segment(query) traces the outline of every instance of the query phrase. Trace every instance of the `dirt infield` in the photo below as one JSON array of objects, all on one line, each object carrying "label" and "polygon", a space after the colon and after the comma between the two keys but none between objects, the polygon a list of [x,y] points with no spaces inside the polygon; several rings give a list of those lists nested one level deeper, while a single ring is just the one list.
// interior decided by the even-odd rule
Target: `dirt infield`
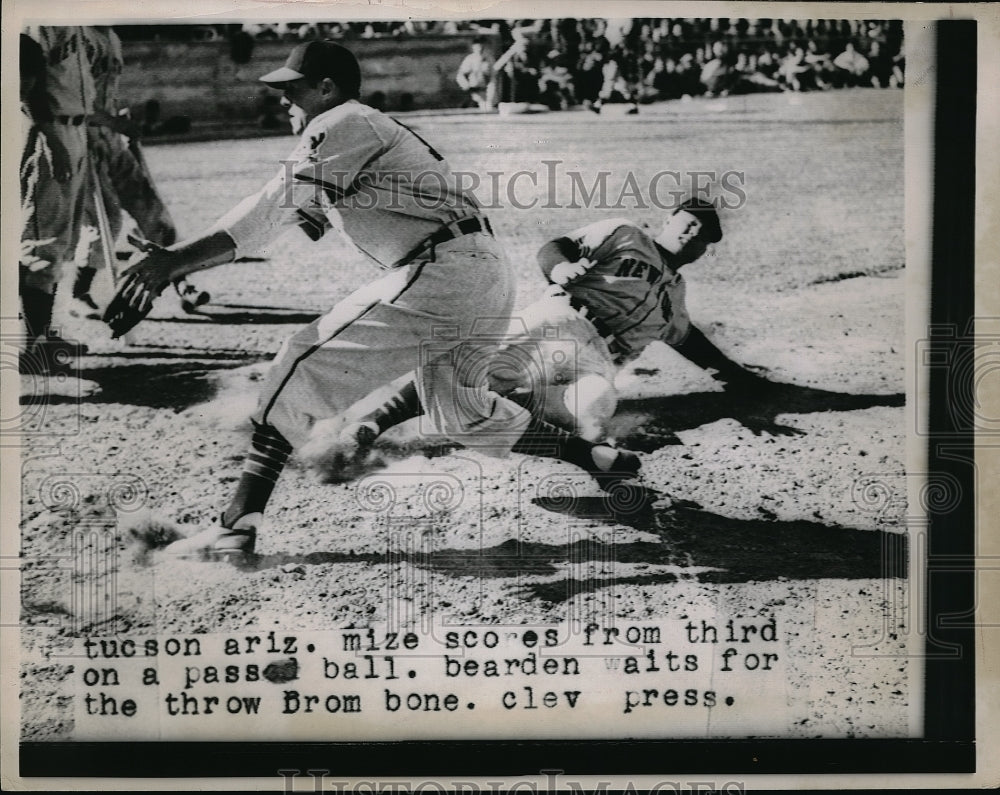
[{"label": "dirt infield", "polygon": [[[834,94],[774,95],[653,105],[636,117],[578,112],[525,117],[423,116],[412,122],[459,169],[482,175],[481,198],[491,198],[490,171],[499,173],[499,207],[486,209],[520,274],[519,308],[543,285],[533,254],[545,240],[605,216],[656,224],[660,211],[649,198],[649,177],[661,171],[681,172],[680,187],[690,188],[691,172],[726,174],[743,204],[721,212],[725,237],[706,258],[685,270],[691,318],[735,360],[766,366],[786,386],[763,400],[740,400],[665,346],[654,345],[622,373],[615,438],[643,455],[646,498],[641,505],[613,505],[568,466],[515,455],[503,460],[421,439],[416,422],[395,430],[378,444],[379,465],[348,484],[323,484],[293,460],[279,485],[258,541],[259,563],[250,569],[138,555],[122,533],[115,566],[86,577],[114,579],[112,599],[95,607],[73,564],[81,529],[113,527],[149,512],[189,529],[216,516],[239,474],[255,385],[285,336],[372,276],[367,265],[347,249],[288,235],[261,255],[267,260],[223,267],[193,278],[214,300],[203,315],[186,315],[167,294],[127,347],[113,342],[96,321],[66,321],[63,334],[87,341],[91,351],[79,361],[84,396],[74,382],[22,381],[23,408],[35,423],[22,458],[22,737],[31,741],[73,737],[73,711],[68,686],[75,664],[51,653],[89,635],[333,629],[394,620],[406,626],[431,613],[465,625],[557,625],[568,619],[681,620],[690,615],[775,616],[784,629],[790,719],[785,737],[905,735],[920,690],[887,617],[906,591],[904,502],[872,494],[872,483],[905,490],[905,382],[902,91],[852,90]],[[182,232],[193,232],[269,177],[292,138],[148,147],[147,158]],[[645,207],[628,197],[616,207],[573,206],[574,173],[590,184],[604,170],[612,206],[635,174]]]}]

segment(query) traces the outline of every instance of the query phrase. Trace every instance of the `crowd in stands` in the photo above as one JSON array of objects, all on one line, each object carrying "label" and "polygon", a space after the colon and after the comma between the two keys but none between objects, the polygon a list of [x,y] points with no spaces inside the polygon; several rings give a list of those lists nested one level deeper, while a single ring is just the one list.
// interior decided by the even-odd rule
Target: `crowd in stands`
[{"label": "crowd in stands", "polygon": [[235,61],[248,60],[256,40],[411,38],[429,35],[478,34],[456,80],[469,95],[468,103],[487,108],[502,102],[542,103],[554,109],[580,105],[599,111],[603,103],[621,101],[636,107],[639,103],[698,96],[717,96],[766,91],[805,91],[857,86],[902,87],[905,67],[902,22],[881,20],[672,18],[586,19],[563,18],[535,20],[325,22],[199,26],[136,26],[119,28],[123,38],[193,38],[230,40]]},{"label": "crowd in stands", "polygon": [[496,63],[496,101],[541,102],[555,109],[580,104],[598,111],[603,102],[622,101],[632,104],[702,95],[711,97],[765,91],[805,91],[857,86],[902,87],[905,67],[901,21],[732,19],[555,19],[499,28],[502,54]]}]

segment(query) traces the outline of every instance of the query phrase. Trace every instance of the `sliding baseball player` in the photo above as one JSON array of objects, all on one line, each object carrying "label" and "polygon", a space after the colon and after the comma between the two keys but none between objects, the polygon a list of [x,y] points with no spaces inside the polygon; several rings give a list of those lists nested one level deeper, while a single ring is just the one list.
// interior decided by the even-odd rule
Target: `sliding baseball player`
[{"label": "sliding baseball player", "polygon": [[[594,443],[606,440],[618,398],[613,381],[622,365],[636,358],[651,342],[662,341],[742,395],[766,390],[771,383],[760,375],[764,368],[737,365],[691,323],[685,301],[685,284],[679,269],[697,260],[723,236],[720,221],[713,203],[690,197],[669,213],[655,238],[623,218],[598,221],[547,242],[538,253],[539,266],[551,285],[539,299],[518,314],[490,373],[490,385],[495,391],[530,407],[533,413]],[[392,426],[423,413],[414,385],[408,383],[378,409],[341,430],[335,439],[312,439],[308,448],[313,458],[345,465],[355,463],[367,453],[377,436]]]}]

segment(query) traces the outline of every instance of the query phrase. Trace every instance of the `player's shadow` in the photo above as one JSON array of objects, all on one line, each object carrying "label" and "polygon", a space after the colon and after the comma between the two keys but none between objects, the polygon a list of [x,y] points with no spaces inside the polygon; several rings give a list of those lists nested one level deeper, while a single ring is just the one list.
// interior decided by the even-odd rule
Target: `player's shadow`
[{"label": "player's shadow", "polygon": [[[819,579],[878,579],[907,576],[907,538],[902,534],[871,530],[858,530],[802,520],[733,519],[684,504],[658,504],[656,492],[647,491],[644,501],[624,512],[612,509],[604,497],[579,497],[568,500],[537,498],[531,501],[540,507],[592,523],[607,523],[608,532],[590,529],[585,535],[558,545],[513,539],[489,548],[453,549],[402,550],[356,554],[321,552],[299,555],[278,554],[259,556],[248,565],[257,570],[297,564],[354,563],[392,565],[407,563],[451,577],[508,579],[516,597],[561,602],[581,594],[623,585],[652,586],[682,581],[714,584]],[[626,525],[656,538],[616,544],[614,526]],[[524,582],[524,578],[551,578],[541,582]]]},{"label": "player's shadow", "polygon": [[289,308],[231,304],[212,304],[189,314],[175,316],[150,318],[149,322],[155,322],[181,324],[204,324],[237,325],[251,324],[260,325],[307,324],[319,317],[321,313]]},{"label": "player's shadow", "polygon": [[20,405],[93,404],[119,404],[170,409],[181,411],[197,404],[207,402],[216,396],[219,388],[218,379],[212,375],[217,371],[235,369],[269,357],[255,355],[238,359],[194,360],[183,357],[150,363],[84,367],[74,371],[82,380],[96,383],[101,388],[94,394],[82,396],[74,394],[53,394],[45,392],[21,394]]},{"label": "player's shadow", "polygon": [[[582,593],[617,585],[654,585],[682,580],[718,584],[757,581],[828,579],[878,579],[907,576],[907,539],[904,534],[872,530],[859,530],[803,520],[735,519],[685,505],[649,506],[626,513],[608,511],[602,497],[575,498],[571,504],[540,498],[532,501],[540,506],[580,518],[598,519],[603,512],[610,522],[629,526],[658,537],[658,541],[619,544],[591,537],[574,544],[576,569],[586,571],[585,576],[571,575],[556,581],[521,585],[523,595],[550,601],[561,601]],[[604,574],[593,566],[582,565],[591,560],[604,563]]]},{"label": "player's shadow", "polygon": [[792,426],[776,422],[778,414],[802,414],[851,411],[876,407],[902,407],[905,403],[905,394],[852,394],[787,384],[771,383],[764,393],[748,397],[735,390],[728,392],[706,392],[643,398],[624,399],[619,402],[613,434],[621,446],[641,452],[651,452],[666,445],[681,443],[675,433],[727,418],[735,419],[753,432],[775,435],[802,435],[802,431]]}]

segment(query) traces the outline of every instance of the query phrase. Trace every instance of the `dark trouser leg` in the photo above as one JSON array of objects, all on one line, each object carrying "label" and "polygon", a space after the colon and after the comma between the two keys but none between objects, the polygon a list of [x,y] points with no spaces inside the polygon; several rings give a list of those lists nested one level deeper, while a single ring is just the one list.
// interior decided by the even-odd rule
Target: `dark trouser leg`
[{"label": "dark trouser leg", "polygon": [[21,299],[29,346],[37,340],[44,339],[47,334],[52,317],[54,301],[54,292],[49,292],[38,288],[28,287],[21,287]]}]

